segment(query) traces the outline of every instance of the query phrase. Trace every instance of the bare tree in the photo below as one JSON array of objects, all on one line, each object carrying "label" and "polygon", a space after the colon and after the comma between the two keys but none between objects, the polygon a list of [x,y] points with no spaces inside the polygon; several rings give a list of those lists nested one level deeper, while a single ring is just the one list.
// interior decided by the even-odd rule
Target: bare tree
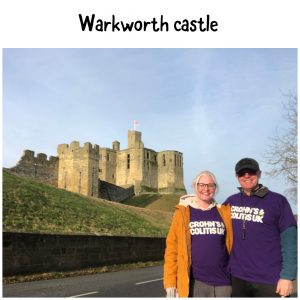
[{"label": "bare tree", "polygon": [[269,145],[265,155],[264,156],[269,164],[272,166],[272,169],[265,173],[271,177],[275,177],[280,175],[284,176],[286,180],[290,187],[285,191],[289,194],[295,199],[297,198],[297,95],[287,94],[289,95],[285,95],[288,99],[287,103],[284,104],[283,108],[284,114],[283,116],[287,121],[289,125],[284,134],[277,134],[271,138],[271,144]]}]

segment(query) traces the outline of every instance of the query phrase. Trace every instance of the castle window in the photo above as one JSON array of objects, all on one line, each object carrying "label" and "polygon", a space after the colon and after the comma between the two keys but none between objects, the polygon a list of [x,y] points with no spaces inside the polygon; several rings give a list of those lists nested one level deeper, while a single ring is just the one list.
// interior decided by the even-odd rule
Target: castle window
[{"label": "castle window", "polygon": [[156,163],[157,159],[157,156],[155,154],[154,156],[154,160]]},{"label": "castle window", "polygon": [[64,183],[64,187],[66,190],[67,186],[67,182],[66,184],[67,180],[67,172],[65,172],[65,174],[64,178],[65,176],[64,181],[65,181]]},{"label": "castle window", "polygon": [[149,152],[147,152],[147,159],[149,159]]},{"label": "castle window", "polygon": [[107,161],[109,161],[109,153],[107,153]]},{"label": "castle window", "polygon": [[114,179],[114,174],[112,174],[112,179]]},{"label": "castle window", "polygon": [[130,169],[130,154],[127,154],[127,169]]},{"label": "castle window", "polygon": [[82,173],[80,172],[79,171],[79,176],[78,189],[78,193],[82,192],[81,191],[81,177]]},{"label": "castle window", "polygon": [[99,169],[99,172],[102,173],[102,169]]},{"label": "castle window", "polygon": [[163,154],[163,166],[166,166],[165,154]]},{"label": "castle window", "polygon": [[92,167],[92,181],[91,192],[91,196],[94,196],[94,186],[95,172],[95,167]]}]

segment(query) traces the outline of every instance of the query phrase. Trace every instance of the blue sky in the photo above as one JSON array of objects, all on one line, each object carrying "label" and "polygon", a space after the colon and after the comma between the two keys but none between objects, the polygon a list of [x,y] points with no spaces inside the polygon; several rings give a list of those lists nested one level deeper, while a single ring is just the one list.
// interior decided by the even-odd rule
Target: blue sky
[{"label": "blue sky", "polygon": [[[165,48],[159,49],[117,49],[19,49],[3,49],[3,166],[8,167],[14,166],[22,155],[24,148],[56,156],[56,145],[77,140],[82,144],[87,141],[109,148],[114,140],[120,141],[122,150],[127,147],[127,131],[133,129],[133,120],[139,120],[140,126],[136,129],[142,132],[142,137],[145,147],[158,151],[165,150],[176,150],[183,152],[185,187],[191,192],[191,182],[200,171],[208,169],[215,173],[221,189],[216,197],[218,202],[222,202],[231,194],[235,192],[238,185],[234,175],[234,165],[240,158],[249,156],[257,159],[263,171],[270,169],[263,157],[272,136],[277,132],[282,133],[288,125],[283,117],[283,104],[287,99],[283,94],[297,92],[297,49],[198,49],[194,48],[188,49]],[[263,172],[261,181],[272,190],[283,193],[287,187],[283,178],[273,179],[266,177]]]}]

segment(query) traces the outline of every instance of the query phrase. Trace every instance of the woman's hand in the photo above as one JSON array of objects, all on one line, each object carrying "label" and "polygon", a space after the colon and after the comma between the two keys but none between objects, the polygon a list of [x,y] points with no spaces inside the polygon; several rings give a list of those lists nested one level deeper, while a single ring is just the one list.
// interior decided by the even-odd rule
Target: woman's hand
[{"label": "woman's hand", "polygon": [[176,288],[174,287],[168,287],[170,288],[166,288],[166,294],[167,292],[166,297],[169,298],[176,298],[178,297],[178,293]]}]

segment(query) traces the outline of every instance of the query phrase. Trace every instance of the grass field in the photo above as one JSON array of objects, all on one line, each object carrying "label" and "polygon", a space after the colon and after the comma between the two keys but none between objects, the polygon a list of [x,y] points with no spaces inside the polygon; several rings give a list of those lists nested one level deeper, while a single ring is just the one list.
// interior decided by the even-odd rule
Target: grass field
[{"label": "grass field", "polygon": [[180,195],[176,194],[143,194],[145,195],[135,196],[130,199],[126,200],[121,203],[131,205],[138,207],[141,207],[149,209],[159,210],[163,211],[172,212],[174,211],[174,208],[179,202]]},{"label": "grass field", "polygon": [[[157,201],[153,201],[149,197],[147,204],[139,205],[141,207],[136,207],[112,202],[96,198],[86,197],[28,179],[17,176],[6,171],[3,171],[3,231],[32,232],[78,234],[86,234],[136,236],[165,236],[168,230],[172,217],[172,209],[168,210],[167,208],[174,204],[172,199],[166,199],[164,205],[160,204],[161,197]],[[130,201],[137,201],[137,198]]]}]

